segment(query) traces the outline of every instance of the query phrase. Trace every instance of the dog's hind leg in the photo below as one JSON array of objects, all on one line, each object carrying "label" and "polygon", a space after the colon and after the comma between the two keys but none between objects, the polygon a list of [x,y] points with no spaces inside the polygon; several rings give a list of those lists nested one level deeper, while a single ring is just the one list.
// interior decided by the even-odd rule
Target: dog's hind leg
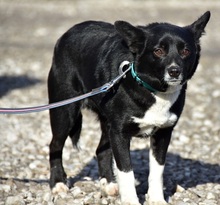
[{"label": "dog's hind leg", "polygon": [[109,131],[108,126],[106,121],[102,120],[100,120],[101,124],[102,135],[97,149],[96,152],[97,157],[98,161],[99,168],[100,182],[100,188],[103,195],[110,195],[110,196],[119,194],[118,193],[118,186],[115,181],[115,177],[113,171],[113,161],[112,152],[109,139]]},{"label": "dog's hind leg", "polygon": [[[63,108],[58,108],[50,110],[50,114],[51,126],[53,136],[52,140],[50,144],[50,173],[51,171],[50,178],[50,186],[54,194],[68,190],[66,177],[66,174],[63,167],[62,162],[62,151],[66,140],[68,136],[76,136],[76,138],[79,138],[79,134],[81,129],[82,116],[79,110],[79,104],[70,104],[72,105],[61,107]],[[74,130],[75,128],[75,132],[74,134]]]}]

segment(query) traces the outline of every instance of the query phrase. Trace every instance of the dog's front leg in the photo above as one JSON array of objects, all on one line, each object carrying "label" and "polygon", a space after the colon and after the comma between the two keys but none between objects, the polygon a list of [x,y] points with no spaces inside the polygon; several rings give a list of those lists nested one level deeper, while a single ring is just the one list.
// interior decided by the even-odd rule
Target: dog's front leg
[{"label": "dog's front leg", "polygon": [[148,181],[149,186],[148,189],[148,193],[146,197],[149,205],[163,205],[167,204],[165,200],[164,201],[163,186],[163,174],[166,155],[170,140],[172,131],[172,128],[165,128],[167,129],[162,129],[157,131],[151,138],[151,143],[149,157],[150,163],[150,169]]},{"label": "dog's front leg", "polygon": [[116,176],[119,188],[119,191],[121,200],[121,204],[126,205],[140,205],[136,192],[135,185],[135,180],[133,170],[131,165],[130,152],[130,137],[126,137],[121,134],[115,132],[111,132],[111,143],[114,159],[114,168],[115,168],[114,172]]}]

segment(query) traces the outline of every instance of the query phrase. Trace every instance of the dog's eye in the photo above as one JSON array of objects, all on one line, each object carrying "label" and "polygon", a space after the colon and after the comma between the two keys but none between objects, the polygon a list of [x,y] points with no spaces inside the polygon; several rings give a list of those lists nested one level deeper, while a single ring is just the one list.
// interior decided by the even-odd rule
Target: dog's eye
[{"label": "dog's eye", "polygon": [[160,48],[156,48],[153,53],[155,53],[153,54],[157,57],[161,57],[165,55],[166,53],[164,49]]},{"label": "dog's eye", "polygon": [[183,57],[185,57],[189,56],[190,52],[189,49],[184,49],[180,51],[180,55]]}]

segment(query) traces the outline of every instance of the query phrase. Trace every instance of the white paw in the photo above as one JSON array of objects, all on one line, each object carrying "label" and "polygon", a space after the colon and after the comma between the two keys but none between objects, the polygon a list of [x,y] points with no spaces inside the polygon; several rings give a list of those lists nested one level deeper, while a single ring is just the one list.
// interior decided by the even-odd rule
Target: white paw
[{"label": "white paw", "polygon": [[119,191],[118,189],[118,185],[117,184],[112,182],[110,183],[107,182],[106,178],[102,178],[100,181],[100,186],[101,192],[105,195],[109,196],[113,196],[118,195]]},{"label": "white paw", "polygon": [[52,190],[52,194],[55,195],[62,193],[66,193],[70,190],[69,189],[64,183],[60,182],[58,184],[57,182],[55,186]]},{"label": "white paw", "polygon": [[168,205],[168,203],[163,199],[156,199],[154,200],[149,198],[148,194],[146,194],[146,205]]}]

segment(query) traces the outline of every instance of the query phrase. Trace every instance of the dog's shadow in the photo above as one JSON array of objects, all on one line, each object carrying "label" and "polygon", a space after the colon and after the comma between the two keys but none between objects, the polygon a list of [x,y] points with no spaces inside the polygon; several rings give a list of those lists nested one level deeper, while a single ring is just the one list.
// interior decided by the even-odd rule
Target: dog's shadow
[{"label": "dog's shadow", "polygon": [[[210,183],[220,183],[220,164],[213,164],[202,162],[202,161],[183,158],[177,154],[169,153],[168,152],[164,174],[165,198],[171,196],[175,193],[177,184],[186,189],[200,185]],[[133,165],[135,176],[139,184],[136,187],[138,195],[143,195],[147,192],[148,186],[149,162],[149,150],[144,149],[142,150],[137,150],[131,151]],[[77,176],[70,177],[71,185],[74,186],[74,183],[81,180],[85,177],[89,177],[93,180],[97,180],[99,178],[96,158],[93,158],[81,171]],[[94,170],[97,170],[95,173],[94,175]]]},{"label": "dog's shadow", "polygon": [[32,86],[41,82],[42,81],[36,78],[30,77],[29,77],[25,75],[22,75],[18,76],[0,76],[0,97],[2,97],[12,90],[20,88],[18,89],[21,89],[27,87]]},{"label": "dog's shadow", "polygon": [[[172,153],[168,153],[166,163],[164,174],[165,198],[167,198],[175,193],[176,188],[177,184],[186,189],[200,185],[209,183],[213,183],[220,184],[220,165],[207,163],[197,160],[187,159],[180,156]],[[145,202],[144,201],[144,195],[147,191],[148,187],[149,161],[149,150],[145,149],[137,150],[131,151],[131,153],[135,177],[139,183],[136,187],[141,203]],[[80,182],[88,179],[89,178],[92,180],[99,180],[98,165],[95,156],[90,162],[86,164],[82,170],[75,176],[71,176],[68,178],[69,186],[73,187],[76,182]],[[48,183],[48,180],[28,179],[23,179],[13,178],[13,180],[25,183],[33,182],[39,184]],[[0,180],[9,180],[6,178],[0,177]]]}]

